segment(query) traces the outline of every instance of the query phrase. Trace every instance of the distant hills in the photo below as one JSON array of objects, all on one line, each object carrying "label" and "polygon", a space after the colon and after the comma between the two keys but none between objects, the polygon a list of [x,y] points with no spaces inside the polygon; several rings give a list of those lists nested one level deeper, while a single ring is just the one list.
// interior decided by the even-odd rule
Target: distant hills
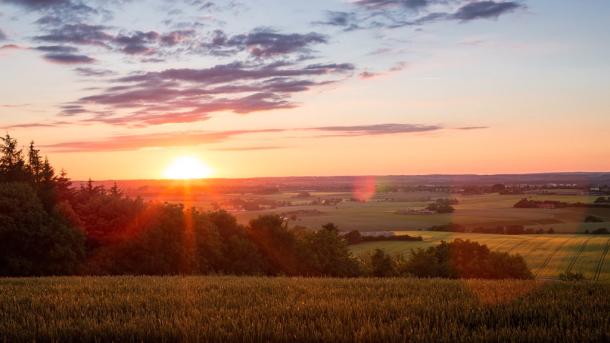
[{"label": "distant hills", "polygon": [[[610,172],[569,172],[565,173],[504,174],[488,175],[462,174],[450,175],[398,175],[376,176],[310,176],[288,177],[272,177],[225,179],[219,178],[195,180],[112,180],[96,181],[95,184],[110,187],[116,182],[120,188],[140,194],[150,192],[156,194],[162,189],[170,190],[174,188],[181,188],[186,185],[196,189],[206,189],[221,193],[232,192],[239,192],[272,193],[278,189],[285,191],[310,190],[327,191],[340,191],[353,188],[355,184],[368,183],[373,183],[377,186],[398,187],[431,186],[447,187],[488,186],[495,184],[516,185],[550,185],[554,186],[569,185],[573,187],[592,187],[602,185],[610,185]],[[73,181],[76,186],[87,181]]]}]

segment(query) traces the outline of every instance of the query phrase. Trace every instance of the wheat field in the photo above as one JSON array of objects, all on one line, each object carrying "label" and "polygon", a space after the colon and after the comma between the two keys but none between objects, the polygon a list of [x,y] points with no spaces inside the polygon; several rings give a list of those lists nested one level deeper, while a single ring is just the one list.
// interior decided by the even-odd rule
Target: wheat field
[{"label": "wheat field", "polygon": [[513,281],[386,279],[261,278],[250,277],[67,277],[49,278],[0,279],[0,342],[54,341],[59,342],[94,342],[109,341],[132,342],[150,341],[281,342],[349,341],[422,342],[497,341],[512,342],[557,342],[576,341],[581,342],[608,341],[610,337],[610,284],[589,282],[572,283],[533,281]]}]

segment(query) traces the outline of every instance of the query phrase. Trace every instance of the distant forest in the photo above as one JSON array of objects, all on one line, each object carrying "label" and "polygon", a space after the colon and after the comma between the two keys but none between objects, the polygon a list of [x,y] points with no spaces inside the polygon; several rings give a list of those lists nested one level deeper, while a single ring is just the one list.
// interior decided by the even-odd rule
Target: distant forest
[{"label": "distant forest", "polygon": [[281,217],[272,215],[262,216],[245,225],[238,224],[235,217],[223,210],[204,212],[177,204],[150,202],[126,196],[116,185],[108,188],[90,182],[74,187],[64,171],[58,173],[32,142],[25,153],[11,136],[7,135],[0,140],[0,276],[82,275],[145,275],[208,274],[321,276],[344,277],[371,276],[408,276],[462,278],[532,278],[531,274],[521,256],[489,251],[487,247],[474,242],[458,240],[435,247],[417,250],[407,259],[402,256],[390,256],[379,250],[367,257],[357,259],[350,254],[347,238],[331,222],[319,229],[290,229]]}]

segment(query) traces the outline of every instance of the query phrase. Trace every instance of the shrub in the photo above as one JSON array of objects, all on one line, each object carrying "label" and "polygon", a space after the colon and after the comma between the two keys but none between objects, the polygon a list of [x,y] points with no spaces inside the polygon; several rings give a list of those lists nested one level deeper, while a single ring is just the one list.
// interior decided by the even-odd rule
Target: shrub
[{"label": "shrub", "polygon": [[369,262],[370,275],[377,277],[391,277],[397,275],[397,267],[396,260],[382,250],[377,248],[371,256]]},{"label": "shrub", "polygon": [[521,256],[498,252],[492,252],[484,245],[468,240],[457,239],[450,243],[444,241],[438,246],[413,251],[411,257],[405,264],[403,271],[411,275],[419,277],[464,278],[499,279],[530,279],[534,277]]},{"label": "shrub", "polygon": [[604,222],[604,220],[603,219],[592,215],[588,215],[584,220],[585,223],[597,223]]}]

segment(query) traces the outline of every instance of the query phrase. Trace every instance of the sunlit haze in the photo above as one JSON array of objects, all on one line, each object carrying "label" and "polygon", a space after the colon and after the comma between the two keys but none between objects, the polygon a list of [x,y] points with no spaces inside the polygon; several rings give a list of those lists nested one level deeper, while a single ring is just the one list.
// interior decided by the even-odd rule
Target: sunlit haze
[{"label": "sunlit haze", "polygon": [[189,156],[182,156],[175,159],[167,168],[164,173],[164,177],[168,179],[183,179],[181,180],[207,178],[212,175],[212,169],[204,164],[202,161],[195,157]]}]

